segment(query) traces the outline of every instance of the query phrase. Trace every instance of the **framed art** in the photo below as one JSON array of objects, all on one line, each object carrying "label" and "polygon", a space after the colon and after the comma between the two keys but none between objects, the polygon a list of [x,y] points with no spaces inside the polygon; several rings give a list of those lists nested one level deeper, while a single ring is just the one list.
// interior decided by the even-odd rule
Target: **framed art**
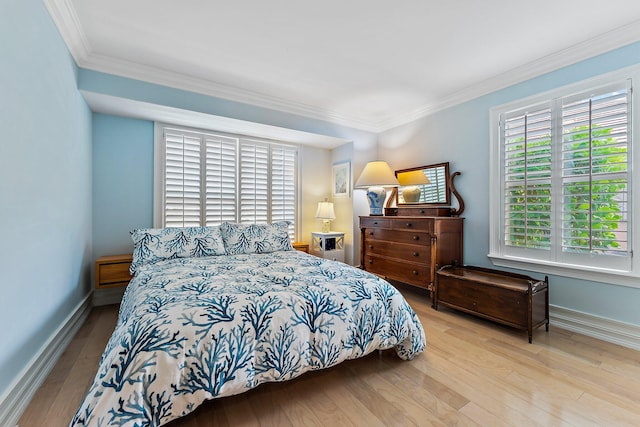
[{"label": "framed art", "polygon": [[348,197],[350,194],[350,161],[346,161],[334,164],[332,170],[332,195],[335,197]]}]

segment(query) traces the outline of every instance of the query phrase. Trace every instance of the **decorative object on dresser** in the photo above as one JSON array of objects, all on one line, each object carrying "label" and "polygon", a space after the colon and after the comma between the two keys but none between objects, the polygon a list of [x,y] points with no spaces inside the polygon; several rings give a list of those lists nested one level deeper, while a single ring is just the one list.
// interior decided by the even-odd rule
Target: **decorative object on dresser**
[{"label": "decorative object on dresser", "polygon": [[335,220],[336,218],[334,210],[334,204],[330,202],[326,200],[318,203],[317,210],[315,214],[315,218],[323,221],[322,233],[326,233],[330,232],[330,221]]},{"label": "decorative object on dresser", "polygon": [[124,255],[102,256],[97,259],[95,263],[95,288],[100,289],[116,287],[126,287],[131,279],[131,277],[129,270],[132,260],[132,254],[126,254]]},{"label": "decorative object on dresser", "polygon": [[338,232],[312,232],[312,238],[310,252],[311,254],[321,258],[328,259],[336,261],[345,262],[344,241],[344,233]]},{"label": "decorative object on dresser", "polygon": [[478,267],[466,266],[462,267],[450,266],[444,266],[436,273],[435,302],[434,307],[437,311],[438,305],[443,305],[523,330],[527,330],[529,343],[531,343],[533,330],[544,324],[549,331],[549,290],[548,277],[540,281],[524,275]]},{"label": "decorative object on dresser", "polygon": [[384,187],[397,187],[399,184],[397,178],[391,170],[386,162],[382,161],[368,162],[355,184],[355,188],[367,188],[367,198],[369,203],[371,216],[379,216],[383,215],[383,207],[386,196],[386,191]]},{"label": "decorative object on dresser", "polygon": [[463,217],[405,215],[401,206],[400,216],[382,217],[360,216],[361,238],[361,268],[393,280],[424,288],[430,291],[432,303],[436,270],[441,266],[456,263],[463,263]]}]

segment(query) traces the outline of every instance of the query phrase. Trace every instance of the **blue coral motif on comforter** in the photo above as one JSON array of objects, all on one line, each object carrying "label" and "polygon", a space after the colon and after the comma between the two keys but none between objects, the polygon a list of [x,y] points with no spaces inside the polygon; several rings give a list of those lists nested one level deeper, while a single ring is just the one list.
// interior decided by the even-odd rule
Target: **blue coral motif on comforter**
[{"label": "blue coral motif on comforter", "polygon": [[399,292],[387,282],[374,275],[338,262],[322,259],[297,251],[282,251],[265,254],[237,255],[172,259],[141,266],[126,290],[120,309],[118,322],[102,356],[95,379],[70,426],[159,426],[192,412],[205,400],[242,393],[263,383],[289,380],[309,371],[327,368],[348,359],[361,357],[375,350],[393,348],[402,359],[410,360],[425,348],[424,331],[417,316]]}]

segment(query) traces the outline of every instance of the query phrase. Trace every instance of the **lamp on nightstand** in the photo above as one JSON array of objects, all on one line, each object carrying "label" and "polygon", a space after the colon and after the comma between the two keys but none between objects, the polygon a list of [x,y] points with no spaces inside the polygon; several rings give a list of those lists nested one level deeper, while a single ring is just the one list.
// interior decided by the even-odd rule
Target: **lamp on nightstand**
[{"label": "lamp on nightstand", "polygon": [[355,188],[367,188],[367,198],[369,203],[371,216],[376,216],[383,215],[383,206],[386,196],[386,191],[383,187],[397,187],[399,183],[391,169],[385,161],[375,161],[367,163],[355,185]]},{"label": "lamp on nightstand", "polygon": [[316,210],[315,218],[323,221],[322,233],[326,233],[330,232],[330,221],[335,220],[336,216],[335,215],[333,202],[324,201],[318,203],[317,212]]}]

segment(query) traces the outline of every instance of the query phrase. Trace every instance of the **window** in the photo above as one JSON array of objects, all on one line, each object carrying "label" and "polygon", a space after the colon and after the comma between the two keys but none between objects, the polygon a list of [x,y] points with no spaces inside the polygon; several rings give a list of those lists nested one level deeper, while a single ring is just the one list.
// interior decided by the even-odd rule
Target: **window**
[{"label": "window", "polygon": [[214,226],[226,221],[242,223],[267,223],[285,220],[291,222],[289,232],[292,238],[295,234],[297,174],[297,146],[241,136],[189,129],[166,125],[156,125],[156,159],[155,224],[162,227],[203,226]]},{"label": "window", "polygon": [[[591,272],[638,276],[638,267],[634,267],[633,252],[634,240],[633,229],[632,176],[632,97],[631,78],[612,81],[610,77],[605,85],[602,79],[589,85],[581,84],[529,99],[515,102],[492,110],[492,146],[491,239],[490,258],[498,265],[556,273],[596,280]],[[548,266],[556,266],[557,270],[549,270]],[[582,273],[567,272],[573,269]]]}]

